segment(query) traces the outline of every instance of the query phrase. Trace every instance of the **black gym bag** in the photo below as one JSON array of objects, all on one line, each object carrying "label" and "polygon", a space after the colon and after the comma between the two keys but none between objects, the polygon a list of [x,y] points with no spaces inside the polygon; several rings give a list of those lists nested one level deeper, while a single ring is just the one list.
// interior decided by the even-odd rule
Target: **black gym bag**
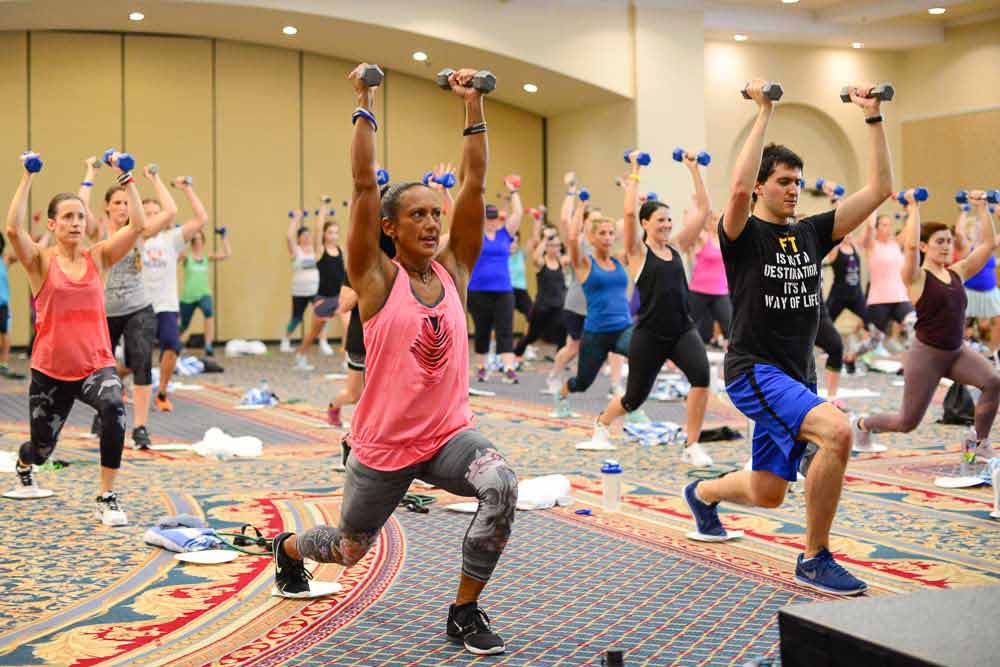
[{"label": "black gym bag", "polygon": [[950,387],[943,400],[943,410],[942,417],[937,423],[968,426],[974,424],[975,404],[969,391],[964,385],[955,382]]}]

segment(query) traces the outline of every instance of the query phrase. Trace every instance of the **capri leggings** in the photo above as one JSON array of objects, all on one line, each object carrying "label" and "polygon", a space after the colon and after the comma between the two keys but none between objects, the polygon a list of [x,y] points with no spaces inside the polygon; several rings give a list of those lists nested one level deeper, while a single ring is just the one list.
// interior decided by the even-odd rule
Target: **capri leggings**
[{"label": "capri leggings", "polygon": [[527,346],[542,338],[560,347],[565,343],[566,332],[562,319],[563,310],[561,307],[553,308],[538,307],[537,303],[532,310],[528,325],[528,331],[518,342],[514,349],[515,356],[524,356]]},{"label": "capri leggings", "polygon": [[626,329],[614,332],[603,333],[584,331],[582,336],[578,362],[577,375],[566,382],[571,393],[579,393],[584,392],[592,385],[609,354],[613,352],[623,356],[628,355],[631,340],[635,326],[631,326]]},{"label": "capri leggings", "polygon": [[871,432],[895,432],[908,433],[916,428],[924,416],[942,377],[947,377],[959,383],[977,387],[982,392],[976,404],[974,423],[978,439],[987,439],[1000,403],[1000,376],[988,361],[964,344],[956,350],[943,350],[914,339],[908,350],[904,366],[904,387],[900,413],[875,414],[864,418],[864,427]]},{"label": "capri leggings", "polygon": [[459,496],[478,498],[479,505],[463,540],[463,574],[481,582],[488,581],[508,540],[514,519],[517,496],[517,476],[490,441],[473,428],[453,436],[430,460],[394,471],[375,470],[360,463],[352,452],[346,464],[346,479],[340,521],[337,527],[322,525],[309,529],[298,537],[297,546],[303,556],[319,562],[334,562],[346,567],[357,563],[374,543],[379,531],[399,504],[414,479],[419,478]]},{"label": "capri leggings", "polygon": [[214,314],[213,305],[213,300],[211,295],[205,295],[197,301],[191,302],[180,301],[180,332],[183,334],[189,326],[196,310],[200,309],[205,319],[212,318]]},{"label": "capri leggings", "polygon": [[148,386],[152,384],[152,353],[157,330],[157,318],[151,305],[126,315],[107,317],[112,350],[117,346],[119,339],[123,339],[125,367],[132,370],[135,386]]},{"label": "capri leggings", "polygon": [[865,297],[863,291],[860,288],[847,291],[832,288],[826,300],[827,307],[830,318],[834,323],[841,313],[846,309],[852,312],[863,321],[866,328],[869,323],[869,315]]},{"label": "capri leggings", "polygon": [[724,337],[728,338],[732,319],[732,303],[729,295],[717,295],[707,294],[691,291],[689,295],[689,305],[692,318],[695,322],[699,334],[704,343],[708,343],[712,337],[714,323],[718,322]]},{"label": "capri leggings", "polygon": [[836,329],[830,315],[826,310],[826,306],[821,306],[821,314],[815,345],[827,353],[826,369],[838,373],[842,370],[843,365],[844,347],[842,338]]},{"label": "capri leggings", "polygon": [[907,301],[902,302],[873,304],[868,304],[867,308],[869,316],[869,321],[872,323],[883,333],[888,335],[890,332],[890,322],[894,321],[898,323],[902,323],[907,315],[914,310],[912,304]]},{"label": "capri leggings", "polygon": [[488,354],[491,332],[495,332],[497,353],[509,353],[513,351],[513,327],[514,297],[513,292],[470,291],[468,293],[468,309],[472,317],[475,329],[474,340],[474,349],[476,354]]},{"label": "capri leggings", "polygon": [[38,465],[42,464],[51,456],[75,400],[79,400],[97,410],[101,417],[100,450],[100,463],[103,468],[120,469],[125,437],[126,420],[122,394],[122,384],[113,367],[106,367],[96,371],[86,378],[74,381],[66,381],[53,378],[32,368],[29,393],[30,441],[21,444],[19,455],[22,462]]},{"label": "capri leggings", "polygon": [[311,296],[292,296],[292,314],[286,328],[286,335],[292,334],[298,326],[302,323],[306,309],[315,297]]},{"label": "capri leggings", "polygon": [[534,304],[527,290],[519,288],[514,288],[513,291],[515,305],[515,309],[522,314],[525,318],[529,318]]},{"label": "capri leggings", "polygon": [[667,359],[673,361],[684,374],[694,388],[705,388],[709,386],[710,377],[709,364],[705,347],[697,330],[693,327],[677,337],[665,338],[648,329],[638,328],[633,333],[628,353],[629,369],[626,390],[621,402],[624,409],[628,412],[634,412],[646,401],[654,386],[660,370]]}]

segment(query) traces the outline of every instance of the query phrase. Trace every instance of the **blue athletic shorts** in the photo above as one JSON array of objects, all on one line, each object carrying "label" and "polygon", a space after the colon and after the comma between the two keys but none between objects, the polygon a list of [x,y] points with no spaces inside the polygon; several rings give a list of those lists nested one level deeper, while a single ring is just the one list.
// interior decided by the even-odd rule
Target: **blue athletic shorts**
[{"label": "blue athletic shorts", "polygon": [[816,384],[804,384],[792,378],[775,366],[756,363],[752,370],[727,385],[727,392],[734,405],[755,424],[752,445],[752,469],[768,471],[789,481],[795,481],[799,462],[805,450],[806,442],[797,439],[803,420],[811,410],[825,401],[816,395]]}]

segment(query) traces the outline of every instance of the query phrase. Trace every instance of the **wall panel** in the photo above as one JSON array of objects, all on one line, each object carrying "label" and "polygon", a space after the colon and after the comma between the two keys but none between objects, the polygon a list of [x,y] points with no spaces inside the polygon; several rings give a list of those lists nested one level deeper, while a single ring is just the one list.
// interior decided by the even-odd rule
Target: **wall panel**
[{"label": "wall panel", "polygon": [[231,228],[234,259],[218,266],[218,335],[220,339],[241,338],[275,339],[281,336],[290,310],[290,261],[284,238],[288,222],[287,210],[300,205],[300,161],[299,56],[297,52],[229,42],[216,42],[216,94],[217,224]]},{"label": "wall panel", "polygon": [[[6,208],[23,171],[21,164],[14,158],[28,147],[28,112],[27,33],[0,33],[0,99],[5,100],[0,108],[0,180],[3,184],[3,204]],[[9,266],[10,303],[13,320],[9,335],[13,345],[22,345],[27,342],[30,328],[29,305],[29,290],[25,272],[19,263]],[[47,196],[46,182],[38,177],[34,183],[38,189],[33,196],[33,210],[45,204],[39,203]],[[12,255],[13,251],[8,249],[5,254]]]}]

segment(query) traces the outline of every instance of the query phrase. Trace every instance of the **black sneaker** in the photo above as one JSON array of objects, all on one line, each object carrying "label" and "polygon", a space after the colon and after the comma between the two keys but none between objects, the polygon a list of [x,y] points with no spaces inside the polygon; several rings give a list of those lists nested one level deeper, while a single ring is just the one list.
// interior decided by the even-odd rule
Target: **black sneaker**
[{"label": "black sneaker", "polygon": [[137,450],[147,450],[150,448],[151,442],[148,432],[145,426],[139,426],[134,429],[132,433],[133,447]]},{"label": "black sneaker", "polygon": [[450,640],[456,643],[462,643],[467,651],[476,655],[493,655],[505,652],[506,647],[500,636],[493,632],[490,626],[490,620],[486,613],[478,607],[477,602],[471,602],[460,606],[452,605],[449,610],[449,614],[447,626],[447,635]]},{"label": "black sneaker", "polygon": [[272,552],[275,565],[275,581],[274,594],[290,598],[299,598],[310,597],[310,590],[309,581],[312,577],[311,573],[305,569],[304,561],[294,559],[286,554],[283,548],[283,542],[294,534],[290,532],[282,532],[273,539]]},{"label": "black sneaker", "polygon": [[847,375],[854,375],[856,372],[856,365],[854,361],[844,361],[844,365]]}]

